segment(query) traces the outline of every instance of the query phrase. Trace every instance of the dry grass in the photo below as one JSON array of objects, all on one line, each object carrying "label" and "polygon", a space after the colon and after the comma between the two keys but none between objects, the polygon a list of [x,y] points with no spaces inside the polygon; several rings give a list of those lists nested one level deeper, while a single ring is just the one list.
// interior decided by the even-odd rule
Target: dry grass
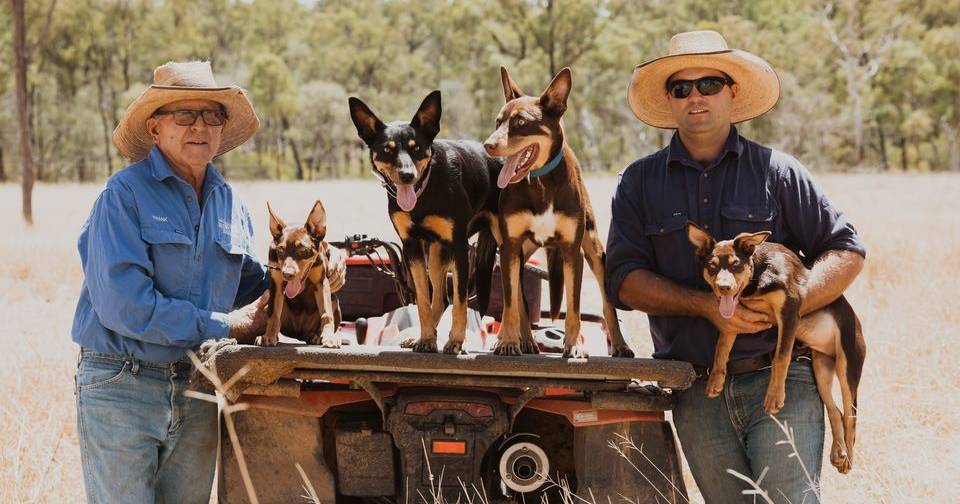
[{"label": "dry grass", "polygon": [[[960,283],[960,223],[955,206],[960,192],[960,176],[887,176],[861,175],[822,177],[822,182],[835,203],[845,209],[860,230],[868,248],[867,268],[848,294],[864,323],[870,351],[862,384],[856,466],[849,476],[839,476],[825,459],[822,484],[824,502],[948,502],[956,499],[956,465],[960,458],[960,397],[952,387],[960,385],[957,343],[960,339]],[[82,500],[72,379],[76,362],[76,346],[70,341],[69,330],[81,278],[75,238],[100,186],[92,185],[37,186],[34,194],[37,226],[27,230],[19,220],[19,187],[0,184],[0,227],[5,233],[0,245],[0,357],[0,380],[6,391],[0,398],[0,502],[74,502]],[[329,238],[337,239],[350,231],[392,237],[392,230],[384,214],[384,199],[378,187],[370,182],[342,181],[322,183],[241,183],[236,188],[253,212],[258,231],[266,229],[265,202],[268,197],[281,215],[291,220],[305,217],[313,200],[321,196],[330,214]],[[609,222],[609,199],[616,180],[606,176],[588,182],[602,228]],[[640,355],[649,355],[651,349],[644,315],[625,312],[624,325]],[[259,235],[258,250],[266,250],[265,232]],[[692,490],[691,502],[701,500]]]}]

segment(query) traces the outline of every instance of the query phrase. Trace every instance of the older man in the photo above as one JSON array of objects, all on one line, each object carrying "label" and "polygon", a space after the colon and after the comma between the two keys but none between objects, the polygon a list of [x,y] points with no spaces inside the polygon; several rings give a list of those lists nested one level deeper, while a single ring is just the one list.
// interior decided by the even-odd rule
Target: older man
[{"label": "older man", "polygon": [[[191,369],[186,353],[204,340],[230,337],[246,343],[265,330],[268,277],[253,248],[253,227],[247,210],[210,162],[214,158],[242,144],[255,133],[260,123],[243,89],[216,85],[208,62],[166,63],[154,71],[154,83],[129,106],[114,133],[114,141],[121,154],[135,162],[109,179],[94,205],[79,238],[79,250],[85,276],[72,330],[73,339],[81,348],[76,380],[78,428],[85,485],[88,502],[207,502],[212,488],[217,440],[217,406],[184,397]],[[343,256],[335,253],[331,279],[335,289],[342,285],[344,273]]]},{"label": "older man", "polygon": [[[690,389],[680,393],[673,414],[675,427],[696,483],[708,503],[752,502],[741,493],[745,483],[727,473],[728,468],[759,481],[774,501],[811,502],[804,468],[818,484],[824,439],[823,410],[808,357],[796,355],[788,370],[785,407],[775,416],[792,428],[799,458],[790,458],[791,446],[777,443],[785,436],[764,411],[763,400],[770,377],[770,355],[777,343],[771,320],[747,301],[738,304],[731,319],[720,316],[716,299],[707,289],[684,227],[689,219],[723,240],[742,232],[772,231],[771,239],[801,254],[812,268],[800,313],[807,314],[822,308],[840,296],[861,270],[865,253],[853,227],[814,182],[807,170],[795,158],[741,137],[733,124],[760,116],[774,106],[779,96],[779,81],[771,65],[751,53],[731,49],[717,32],[690,32],[676,35],[671,41],[669,54],[638,66],[629,88],[629,103],[639,119],[655,127],[677,129],[668,147],[632,163],[622,173],[613,202],[606,263],[608,295],[621,308],[648,312],[656,357],[692,362],[699,377]],[[724,391],[716,400],[705,397],[705,379],[720,332],[741,334],[733,348]]]}]

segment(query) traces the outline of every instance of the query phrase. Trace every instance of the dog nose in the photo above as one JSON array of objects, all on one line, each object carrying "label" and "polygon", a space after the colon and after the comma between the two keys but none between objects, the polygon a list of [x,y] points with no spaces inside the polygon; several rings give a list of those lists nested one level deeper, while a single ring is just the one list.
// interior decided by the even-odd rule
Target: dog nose
[{"label": "dog nose", "polygon": [[732,285],[719,285],[718,283],[717,287],[719,291],[724,293],[728,292],[732,290]]},{"label": "dog nose", "polygon": [[483,143],[483,145],[485,149],[488,154],[493,155],[495,151],[497,146],[495,142],[488,141]]},{"label": "dog nose", "polygon": [[401,183],[408,184],[413,182],[415,177],[413,172],[400,172],[399,174],[399,178]]}]

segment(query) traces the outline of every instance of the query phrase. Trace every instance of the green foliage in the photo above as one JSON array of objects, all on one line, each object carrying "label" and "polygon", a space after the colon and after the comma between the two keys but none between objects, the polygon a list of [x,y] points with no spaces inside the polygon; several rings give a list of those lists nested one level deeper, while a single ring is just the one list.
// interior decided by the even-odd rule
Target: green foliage
[{"label": "green foliage", "polygon": [[[813,169],[960,170],[960,0],[727,0],[706,3],[699,0],[317,0],[41,0],[27,3],[27,16],[34,154],[39,176],[45,180],[95,180],[124,166],[109,138],[124,109],[151,81],[153,68],[169,60],[209,59],[220,82],[238,84],[248,89],[263,124],[253,140],[220,160],[229,177],[303,179],[366,175],[368,161],[347,113],[347,96],[360,96],[385,120],[408,120],[426,93],[439,88],[443,93],[442,137],[481,140],[491,131],[494,117],[503,101],[497,67],[506,65],[527,93],[538,94],[561,67],[572,67],[574,86],[565,123],[567,137],[588,170],[613,171],[667,143],[670,132],[649,128],[635,119],[626,104],[626,87],[635,64],[665,53],[670,35],[693,29],[715,29],[724,34],[729,44],[761,55],[778,69],[783,96],[774,111],[741,127],[748,137],[793,153]],[[0,141],[7,177],[16,172],[16,127],[13,112],[12,57],[9,9],[0,9],[0,104]]]}]

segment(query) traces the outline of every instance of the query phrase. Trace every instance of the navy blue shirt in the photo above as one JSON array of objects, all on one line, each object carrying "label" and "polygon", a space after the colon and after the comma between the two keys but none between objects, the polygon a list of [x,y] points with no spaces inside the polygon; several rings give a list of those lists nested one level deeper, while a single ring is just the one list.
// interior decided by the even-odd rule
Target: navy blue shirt
[{"label": "navy blue shirt", "polygon": [[228,312],[255,300],[269,286],[269,277],[253,249],[254,232],[249,212],[214,167],[208,163],[202,191],[202,204],[198,201],[193,187],[174,173],[158,148],[154,146],[147,158],[120,171],[110,178],[95,203],[79,237],[78,246],[84,278],[72,328],[72,339],[87,350],[117,354],[155,362],[170,362],[186,359],[186,351],[206,340],[228,337]]},{"label": "navy blue shirt", "polygon": [[[692,159],[675,132],[669,147],[634,162],[622,171],[612,204],[612,217],[606,252],[606,284],[609,299],[620,309],[631,309],[620,301],[618,294],[625,277],[633,270],[642,269],[652,271],[686,287],[709,290],[685,229],[687,220],[697,223],[719,240],[730,239],[742,232],[772,231],[770,241],[780,243],[801,255],[807,263],[828,250],[850,250],[865,256],[865,250],[852,226],[841,211],[831,204],[805,167],[793,157],[742,138],[733,126],[721,156],[707,167]],[[708,320],[696,317],[649,315],[649,321],[655,349],[653,357],[676,359],[707,367],[712,361],[719,332]],[[731,354],[733,360],[772,352],[776,344],[776,330],[772,329],[761,334],[737,338]]]}]

